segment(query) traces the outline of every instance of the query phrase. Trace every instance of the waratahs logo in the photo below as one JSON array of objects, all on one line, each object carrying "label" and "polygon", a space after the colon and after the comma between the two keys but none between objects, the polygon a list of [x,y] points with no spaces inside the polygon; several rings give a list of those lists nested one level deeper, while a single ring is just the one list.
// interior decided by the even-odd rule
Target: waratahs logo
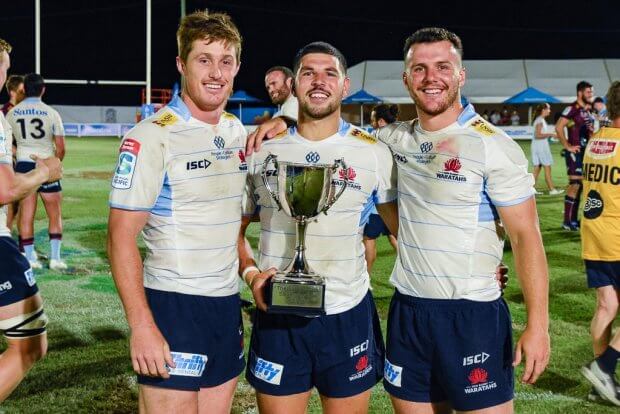
[{"label": "waratahs logo", "polygon": [[459,159],[457,158],[451,158],[444,163],[444,170],[449,172],[458,173],[461,168],[461,163]]},{"label": "waratahs logo", "polygon": [[243,150],[239,150],[238,152],[238,156],[240,160],[239,170],[244,171],[246,171],[248,167],[247,168],[246,158],[245,154]]},{"label": "waratahs logo", "polygon": [[466,182],[467,180],[465,176],[459,173],[459,172],[462,167],[460,160],[456,157],[447,160],[444,164],[444,170],[436,173],[436,177],[441,180],[445,181],[458,182]]},{"label": "waratahs logo", "polygon": [[355,367],[358,372],[364,370],[368,365],[368,356],[364,355],[365,356],[360,357],[358,361],[357,362]]},{"label": "waratahs logo", "polygon": [[351,167],[350,167],[345,170],[340,168],[339,172],[339,176],[341,180],[348,179],[348,181],[354,181],[356,174],[355,170]]},{"label": "waratahs logo", "polygon": [[488,377],[488,373],[485,369],[481,368],[473,368],[469,373],[467,377],[471,385],[466,387],[463,391],[467,394],[480,392],[489,390],[497,388],[496,382],[490,381]]},{"label": "waratahs logo", "polygon": [[369,359],[367,355],[363,355],[357,361],[355,366],[356,372],[352,375],[349,376],[349,381],[353,381],[363,377],[372,371],[372,366],[369,362]]},{"label": "waratahs logo", "polygon": [[482,383],[486,383],[487,381],[488,375],[487,371],[481,368],[476,368],[472,370],[468,376],[468,379],[472,385],[480,384]]}]

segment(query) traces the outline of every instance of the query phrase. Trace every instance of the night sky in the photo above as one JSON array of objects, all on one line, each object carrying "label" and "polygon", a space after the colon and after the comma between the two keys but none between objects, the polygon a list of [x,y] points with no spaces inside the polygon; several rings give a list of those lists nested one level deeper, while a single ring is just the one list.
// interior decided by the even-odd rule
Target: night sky
[{"label": "night sky", "polygon": [[[197,1],[187,0],[187,12],[202,8],[229,12],[244,37],[241,70],[235,81],[235,90],[242,89],[268,102],[263,84],[264,70],[278,64],[290,66],[295,52],[306,43],[317,40],[328,41],[340,49],[348,59],[350,66],[365,60],[402,60],[402,46],[406,37],[418,28],[426,26],[443,26],[459,34],[463,40],[466,59],[503,59],[620,58],[620,24],[612,1],[583,3],[581,7],[568,6],[575,3],[554,1],[520,2],[465,2],[375,1],[371,3],[356,1]],[[145,80],[145,1],[123,0],[42,0],[42,76],[49,78],[76,79]],[[175,65],[176,47],[175,34],[180,15],[180,0],[153,0],[153,54],[152,65],[153,87],[170,88],[178,78]],[[18,2],[2,1],[0,18],[0,36],[13,45],[11,73],[26,73],[34,70],[34,0],[22,0]],[[48,103],[71,105],[140,105],[140,87],[63,86],[50,84],[45,98]],[[3,90],[0,101],[5,102],[8,98]]]}]

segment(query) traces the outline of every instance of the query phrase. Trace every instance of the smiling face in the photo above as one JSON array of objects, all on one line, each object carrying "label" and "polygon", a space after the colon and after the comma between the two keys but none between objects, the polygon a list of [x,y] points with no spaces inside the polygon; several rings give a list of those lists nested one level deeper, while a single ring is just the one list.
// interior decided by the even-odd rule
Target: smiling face
[{"label": "smiling face", "polygon": [[273,104],[279,105],[285,102],[288,97],[291,93],[292,78],[287,79],[284,73],[278,70],[271,72],[265,77],[265,83],[266,89],[268,93]]},{"label": "smiling face", "polygon": [[326,53],[308,53],[301,58],[295,81],[295,92],[299,102],[301,112],[306,116],[313,119],[321,119],[339,111],[342,99],[348,91],[349,81],[336,57]]},{"label": "smiling face", "polygon": [[208,112],[223,109],[232,92],[234,79],[239,69],[239,63],[236,58],[236,51],[234,45],[226,43],[220,40],[200,39],[194,41],[185,62],[177,56],[177,69],[184,76],[183,95],[187,98],[201,111]]},{"label": "smiling face", "polygon": [[403,77],[404,83],[416,105],[417,112],[422,116],[434,117],[442,114],[451,108],[460,108],[459,91],[465,81],[465,73],[459,53],[448,40],[436,42],[426,43],[416,43],[411,46],[406,56]]},{"label": "smiling face", "polygon": [[7,72],[10,67],[10,59],[9,54],[5,51],[3,50],[0,54],[0,89],[3,87],[7,77]]}]

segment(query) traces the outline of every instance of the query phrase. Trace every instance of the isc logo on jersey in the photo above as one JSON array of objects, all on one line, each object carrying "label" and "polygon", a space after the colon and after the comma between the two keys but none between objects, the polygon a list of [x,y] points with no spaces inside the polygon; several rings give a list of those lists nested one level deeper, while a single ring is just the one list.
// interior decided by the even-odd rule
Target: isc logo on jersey
[{"label": "isc logo on jersey", "polygon": [[140,143],[134,139],[128,138],[121,145],[119,158],[115,174],[112,180],[112,187],[119,189],[127,189],[131,187],[132,180],[135,169],[138,154],[140,150]]},{"label": "isc logo on jersey", "polygon": [[256,364],[253,371],[254,376],[268,383],[276,385],[280,385],[283,370],[284,366],[270,361],[265,360],[261,358],[256,358]]},{"label": "isc logo on jersey", "polygon": [[391,364],[387,359],[385,359],[384,378],[391,384],[397,387],[401,387],[402,377],[402,367]]},{"label": "isc logo on jersey", "polygon": [[169,367],[169,374],[171,375],[195,377],[200,377],[204,371],[208,358],[206,355],[177,352],[171,352],[175,368]]}]

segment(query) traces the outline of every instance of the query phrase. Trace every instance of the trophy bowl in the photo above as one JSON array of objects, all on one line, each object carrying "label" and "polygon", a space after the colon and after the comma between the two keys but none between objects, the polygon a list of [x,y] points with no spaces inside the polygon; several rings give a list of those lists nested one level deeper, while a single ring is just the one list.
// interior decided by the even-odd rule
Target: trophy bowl
[{"label": "trophy bowl", "polygon": [[[305,232],[309,222],[315,220],[321,213],[325,214],[343,193],[348,184],[348,177],[345,173],[342,187],[337,190],[333,178],[340,167],[346,172],[346,165],[342,159],[335,160],[333,164],[307,164],[279,161],[276,155],[270,153],[263,163],[262,178],[267,190],[279,209],[292,218],[296,225],[296,244],[293,258],[286,268],[278,271],[270,281],[267,291],[268,312],[293,314],[310,317],[325,315],[325,277],[315,274],[309,267],[306,260]],[[269,182],[266,169],[272,162],[275,168],[275,185]]]}]

